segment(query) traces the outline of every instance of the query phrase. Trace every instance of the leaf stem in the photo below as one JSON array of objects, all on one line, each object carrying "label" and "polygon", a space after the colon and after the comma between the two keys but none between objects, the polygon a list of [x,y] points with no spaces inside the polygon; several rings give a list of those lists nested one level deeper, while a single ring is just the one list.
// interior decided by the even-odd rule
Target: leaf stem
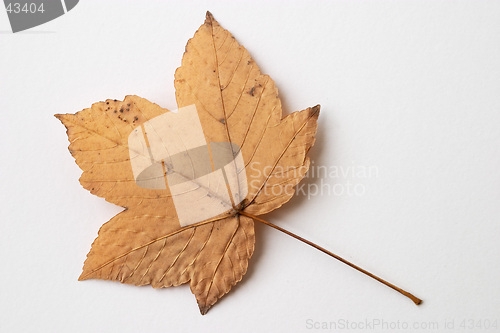
[{"label": "leaf stem", "polygon": [[353,268],[363,273],[409,298],[417,305],[421,304],[422,300],[416,297],[410,293],[388,282],[352,263],[318,245],[276,225],[246,212],[240,210],[240,214],[251,218],[265,224],[282,232],[317,249],[318,250],[332,257]]}]

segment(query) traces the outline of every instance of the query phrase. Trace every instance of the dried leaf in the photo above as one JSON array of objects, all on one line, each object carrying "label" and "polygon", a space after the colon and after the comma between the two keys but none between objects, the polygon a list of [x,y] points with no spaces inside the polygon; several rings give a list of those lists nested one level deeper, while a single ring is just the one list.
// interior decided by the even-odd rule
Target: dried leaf
[{"label": "dried leaf", "polygon": [[[70,143],[69,150],[83,172],[79,182],[90,192],[126,209],[102,226],[85,262],[80,280],[93,279],[113,280],[135,285],[151,285],[155,288],[174,286],[189,282],[202,314],[243,278],[254,249],[255,238],[253,220],[240,212],[256,215],[267,213],[281,206],[293,196],[295,185],[303,178],[309,167],[308,150],[313,145],[320,105],[282,117],[281,103],[273,80],[268,75],[263,75],[245,48],[207,12],[206,21],[188,42],[181,64],[175,74],[176,97],[180,115],[187,115],[189,111],[182,111],[194,105],[210,155],[211,171],[218,170],[214,143],[230,143],[234,165],[239,153],[244,167],[235,167],[234,180],[228,179],[230,172],[224,173],[226,186],[215,188],[212,182],[201,184],[198,177],[190,176],[189,181],[199,188],[203,187],[206,195],[193,202],[186,202],[190,206],[181,213],[175,201],[178,190],[174,188],[171,177],[184,177],[196,168],[188,148],[178,147],[181,155],[191,159],[186,168],[175,167],[176,162],[171,160],[153,161],[153,145],[172,145],[161,135],[158,142],[148,142],[142,135],[151,141],[153,136],[164,130],[160,125],[150,126],[154,119],[176,118],[173,113],[137,96],[127,96],[123,101],[109,100],[93,104],[91,108],[73,114],[55,115],[66,127]],[[150,158],[162,172],[160,177],[151,177],[144,180],[148,185],[140,185],[133,163]],[[183,144],[191,134],[176,132]],[[188,214],[206,217],[185,221]],[[233,195],[220,196],[226,190]],[[180,129],[170,128],[170,134]]]}]

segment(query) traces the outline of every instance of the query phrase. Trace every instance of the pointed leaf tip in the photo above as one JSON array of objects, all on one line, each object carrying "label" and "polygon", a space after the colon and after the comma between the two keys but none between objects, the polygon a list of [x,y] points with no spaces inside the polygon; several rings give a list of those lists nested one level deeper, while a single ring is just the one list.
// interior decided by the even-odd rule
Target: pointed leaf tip
[{"label": "pointed leaf tip", "polygon": [[64,118],[66,115],[64,114],[54,114],[54,117],[58,119],[58,120],[62,122]]},{"label": "pointed leaf tip", "polygon": [[214,20],[215,22],[215,20],[211,12],[209,11],[206,12],[206,17],[205,24],[207,24],[211,25]]},{"label": "pointed leaf tip", "polygon": [[318,104],[314,106],[311,109],[311,113],[314,114],[319,113],[321,107],[320,104]]},{"label": "pointed leaf tip", "polygon": [[58,119],[65,127],[66,125],[65,121],[72,116],[75,116],[72,114],[54,114],[54,117]]},{"label": "pointed leaf tip", "polygon": [[212,306],[204,305],[206,306],[199,305],[199,309],[202,316],[203,315],[207,314],[207,313],[211,307]]}]

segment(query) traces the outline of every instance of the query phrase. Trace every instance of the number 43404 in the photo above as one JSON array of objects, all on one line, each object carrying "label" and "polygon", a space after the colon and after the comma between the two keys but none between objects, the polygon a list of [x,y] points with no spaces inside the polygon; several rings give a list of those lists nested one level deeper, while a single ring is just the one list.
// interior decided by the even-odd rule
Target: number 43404
[{"label": "number 43404", "polygon": [[24,3],[26,4],[22,5],[19,3],[9,3],[6,8],[6,10],[9,14],[12,13],[44,13],[44,11],[43,2],[39,4],[33,3]]},{"label": "number 43404", "polygon": [[460,322],[460,323],[459,327],[462,329],[466,329],[470,330],[475,329],[497,329],[498,327],[497,320],[489,320],[487,319],[483,320],[465,319]]}]

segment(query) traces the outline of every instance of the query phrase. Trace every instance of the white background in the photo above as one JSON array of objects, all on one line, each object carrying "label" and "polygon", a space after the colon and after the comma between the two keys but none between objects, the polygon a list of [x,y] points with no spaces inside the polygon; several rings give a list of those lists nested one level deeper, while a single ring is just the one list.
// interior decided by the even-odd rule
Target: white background
[{"label": "white background", "polygon": [[[460,331],[491,332],[499,329],[463,329],[463,319],[484,325],[496,320],[500,326],[500,153],[500,1],[411,1],[213,2],[111,1],[83,0],[65,16],[22,33],[11,34],[6,12],[0,9],[0,154],[1,158],[0,239],[0,332],[287,332],[341,331],[340,324],[350,321],[349,331],[397,332],[396,325],[413,331]],[[256,225],[256,249],[244,280],[202,317],[187,285],[160,290],[99,280],[77,281],[84,260],[100,226],[121,210],[89,193],[78,184],[80,171],[67,149],[68,143],[64,128],[52,115],[56,113],[73,113],[108,98],[122,99],[126,94],[136,94],[169,109],[176,109],[172,76],[180,63],[186,42],[203,22],[206,9],[248,49],[262,69],[276,81],[286,113],[321,103],[317,142],[310,153],[315,164],[348,173],[336,177],[305,179],[304,184],[311,190],[325,182],[335,186],[337,194],[324,188],[322,195],[299,196],[265,218],[323,246],[425,299],[419,307],[394,291],[286,235],[262,225]],[[377,171],[365,176],[348,174],[367,167]],[[357,185],[358,193],[347,193],[349,184]],[[366,323],[380,323],[372,329],[360,330]],[[455,330],[445,329],[445,322],[454,322]],[[326,322],[327,329],[314,329]]]}]

